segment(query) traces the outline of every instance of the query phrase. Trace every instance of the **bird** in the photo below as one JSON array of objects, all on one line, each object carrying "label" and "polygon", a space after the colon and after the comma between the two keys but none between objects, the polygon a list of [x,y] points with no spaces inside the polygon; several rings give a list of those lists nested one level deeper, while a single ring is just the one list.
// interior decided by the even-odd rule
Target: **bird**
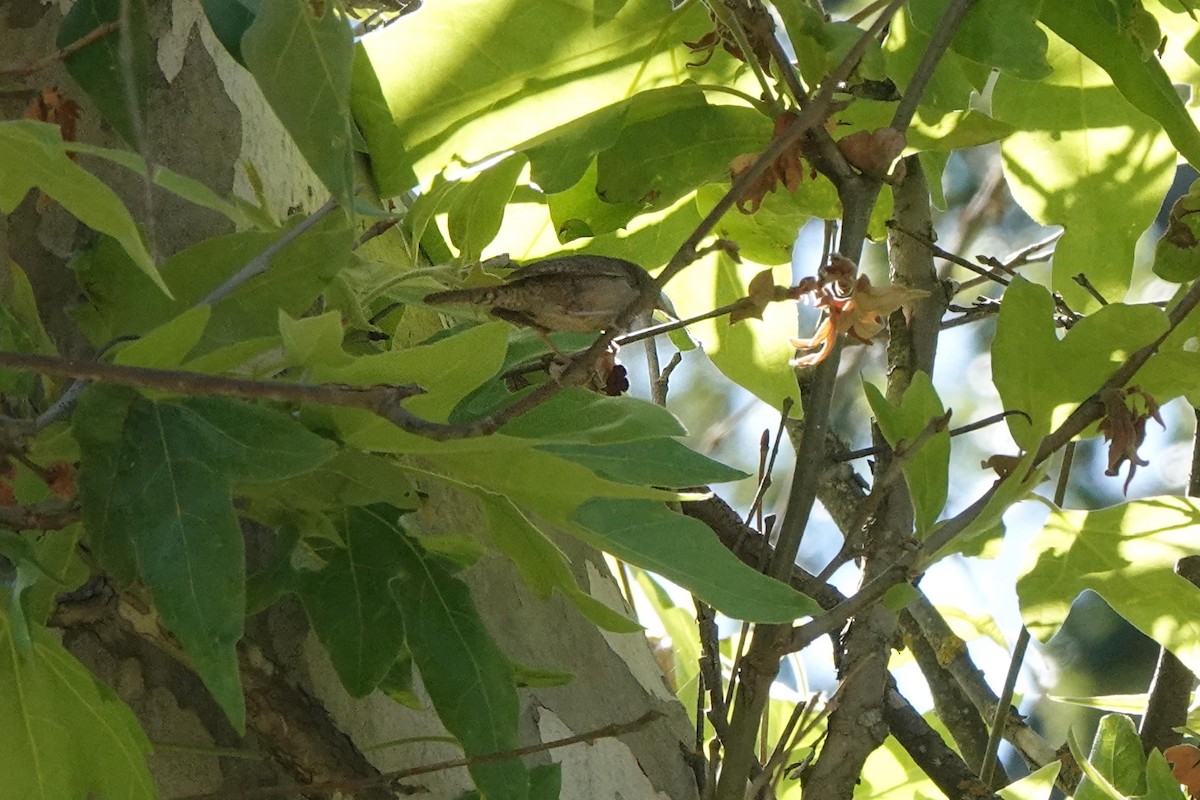
[{"label": "bird", "polygon": [[[515,269],[503,283],[497,285],[435,292],[424,296],[424,302],[431,305],[466,305],[487,311],[494,317],[514,324],[531,328],[542,336],[552,332],[595,333],[609,330],[622,312],[639,296],[653,285],[653,280],[645,270],[634,262],[618,258],[589,254],[575,254],[544,259]],[[660,291],[657,306],[670,312],[669,303]]]}]

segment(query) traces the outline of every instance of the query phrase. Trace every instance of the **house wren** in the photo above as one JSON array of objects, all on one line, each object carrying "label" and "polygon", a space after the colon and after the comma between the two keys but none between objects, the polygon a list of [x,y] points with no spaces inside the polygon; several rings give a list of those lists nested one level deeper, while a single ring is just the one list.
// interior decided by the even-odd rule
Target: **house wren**
[{"label": "house wren", "polygon": [[[425,296],[424,301],[430,304],[463,304],[486,310],[499,319],[532,328],[540,333],[559,332],[595,333],[609,328],[622,311],[653,282],[648,273],[635,263],[617,258],[596,255],[580,254],[545,259],[514,270],[501,285],[436,292]],[[660,298],[658,306],[664,308],[665,298]]]}]

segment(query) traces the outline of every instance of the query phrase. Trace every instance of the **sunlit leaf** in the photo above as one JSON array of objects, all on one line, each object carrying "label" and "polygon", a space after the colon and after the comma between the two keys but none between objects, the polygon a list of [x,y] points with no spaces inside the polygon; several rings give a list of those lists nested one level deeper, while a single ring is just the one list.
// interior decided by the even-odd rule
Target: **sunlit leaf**
[{"label": "sunlit leaf", "polygon": [[1177,560],[1192,552],[1196,527],[1200,522],[1200,509],[1193,501],[1178,497],[1159,497],[1136,501],[1094,511],[1052,511],[1047,523],[1029,545],[1017,587],[1023,618],[1032,635],[1046,642],[1062,625],[1075,598],[1085,590],[1094,591],[1136,628],[1175,654],[1193,670],[1200,669],[1200,590],[1173,571]]},{"label": "sunlit leaf", "polygon": [[[1049,54],[1055,73],[1039,83],[1001,75],[993,94],[993,115],[1019,129],[1002,142],[1005,173],[1015,200],[1040,224],[1064,226],[1064,236],[1057,242],[1053,262],[1053,288],[1061,293],[1074,310],[1085,311],[1099,304],[1071,278],[1082,273],[1109,303],[1123,300],[1131,279],[1135,243],[1158,212],[1173,177],[1176,153],[1159,120],[1144,115],[1114,86],[1106,73],[1062,40],[1052,36]],[[1076,10],[1062,15],[1085,17],[1087,12]],[[1046,3],[1047,9],[1073,3]]]}]

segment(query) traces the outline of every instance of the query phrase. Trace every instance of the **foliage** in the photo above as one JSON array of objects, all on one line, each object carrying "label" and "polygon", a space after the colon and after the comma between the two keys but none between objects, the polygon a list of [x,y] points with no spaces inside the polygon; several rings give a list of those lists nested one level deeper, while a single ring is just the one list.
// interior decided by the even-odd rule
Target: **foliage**
[{"label": "foliage", "polygon": [[[152,797],[145,736],[130,713],[52,635],[53,597],[102,572],[125,602],[152,603],[156,620],[239,732],[247,722],[239,644],[247,616],[295,594],[348,693],[416,702],[415,675],[485,798],[556,798],[562,776],[516,758],[521,685],[570,678],[513,664],[486,626],[463,572],[486,552],[507,557],[539,599],[559,593],[600,629],[630,634],[639,624],[581,589],[553,535],[572,535],[628,563],[675,645],[677,690],[690,706],[705,692],[712,713],[699,727],[723,749],[711,797],[743,798],[749,781],[780,796],[1047,796],[1053,781],[1077,797],[1182,797],[1162,751],[1173,741],[1141,739],[1126,715],[1106,716],[1088,755],[1070,743],[1077,769],[1015,717],[1003,728],[1034,773],[1006,786],[968,742],[992,723],[996,699],[952,643],[944,617],[921,595],[916,577],[952,552],[983,552],[1004,536],[1003,513],[1034,495],[1051,510],[1014,588],[1030,634],[1044,642],[1063,626],[1078,595],[1089,590],[1190,668],[1200,671],[1200,590],[1172,570],[1194,547],[1198,508],[1179,485],[1173,494],[1076,509],[1036,493],[1054,455],[1082,440],[1105,438],[1110,474],[1147,464],[1147,424],[1164,406],[1198,402],[1196,189],[1175,200],[1151,265],[1138,261],[1136,246],[1161,210],[1179,160],[1200,167],[1200,132],[1176,86],[1200,86],[1193,4],[1163,0],[912,0],[829,17],[799,0],[735,3],[581,0],[440,0],[356,40],[341,4],[205,2],[206,17],[230,57],[250,74],[332,202],[279,221],[251,198],[223,197],[196,179],[147,163],[149,36],[144,3],[84,0],[63,21],[58,46],[100,34],[64,57],[73,79],[131,151],[76,142],[71,107],[49,89],[27,119],[0,122],[0,212],[36,193],[39,208],[56,203],[96,233],[71,259],[83,300],[70,314],[97,357],[87,366],[57,356],[21,262],[7,262],[0,285],[4,458],[0,484],[4,594],[0,638],[7,652],[0,726],[14,783],[0,797]],[[656,274],[681,319],[670,342],[783,415],[798,461],[786,511],[770,537],[759,513],[727,527],[700,513],[717,483],[764,480],[691,449],[672,410],[619,392],[624,374],[608,346],[650,295],[596,336],[520,330],[472,312],[437,317],[421,300],[434,289],[504,285],[500,253],[521,261],[565,252],[626,258]],[[945,207],[942,174],[970,148],[998,153],[1013,201],[1039,224],[1062,227],[1049,272],[1026,268],[1030,260],[955,262],[987,275],[1003,295],[967,308],[933,272],[930,203]],[[972,503],[959,502],[986,474],[950,468],[963,439],[952,439],[933,354],[947,307],[990,327],[991,383],[974,402],[1002,406],[1012,445],[988,459],[995,482]],[[111,161],[228,224],[225,233],[158,257],[150,218],[138,218],[79,156]],[[886,673],[897,624],[939,653],[929,678],[936,694],[943,667],[976,704],[973,722],[919,716]],[[837,700],[770,698],[775,666],[829,632],[839,647]],[[871,488],[829,468],[844,439],[867,437],[866,413],[827,440],[834,386],[877,419]],[[795,565],[815,496],[839,525],[846,545],[818,577]],[[839,255],[826,252],[816,273],[796,282],[787,268],[798,231],[813,219],[839,225]],[[458,536],[422,536],[412,517],[450,489],[476,520]],[[248,573],[244,534],[251,523],[270,531],[274,559]],[[888,239],[889,277],[867,278],[864,241]],[[797,338],[794,300],[812,299],[823,314],[815,336]],[[857,558],[864,585],[847,599],[825,579]],[[650,572],[691,593],[699,609],[699,641],[690,618]],[[754,636],[717,640],[713,611],[754,625]],[[399,223],[388,246],[358,235],[373,222]],[[377,195],[354,191],[361,150]],[[886,368],[865,356],[891,325]],[[838,379],[841,359],[857,358],[864,380]],[[799,64],[782,61],[775,34],[788,39]],[[757,753],[760,727],[776,751]]]}]

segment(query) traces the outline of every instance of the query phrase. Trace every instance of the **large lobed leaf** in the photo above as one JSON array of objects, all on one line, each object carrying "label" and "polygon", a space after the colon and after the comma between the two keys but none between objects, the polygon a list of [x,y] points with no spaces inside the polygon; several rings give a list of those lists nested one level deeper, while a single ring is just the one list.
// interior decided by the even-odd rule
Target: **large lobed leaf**
[{"label": "large lobed leaf", "polygon": [[1106,0],[1045,0],[1039,18],[1051,30],[1104,70],[1127,101],[1154,120],[1164,130],[1179,153],[1194,167],[1200,167],[1200,133],[1162,64],[1152,51],[1160,45],[1158,40],[1139,41],[1138,26],[1131,19],[1119,17],[1123,13],[1146,13],[1138,3],[1113,3]]},{"label": "large lobed leaf", "polygon": [[[701,78],[705,71],[688,69],[684,41],[699,39],[711,26],[700,3],[672,11],[668,4],[643,2],[615,4],[601,0],[527,0],[518,4],[471,0],[448,0],[431,5],[362,42],[369,63],[356,63],[352,104],[373,156],[372,164],[383,194],[395,194],[429,180],[456,156],[469,163],[512,148],[557,126],[629,97],[635,91]],[[420,65],[421,79],[413,80],[412,65]]]},{"label": "large lobed leaf", "polygon": [[1031,420],[1011,415],[1007,421],[1016,444],[1027,450],[1035,450],[1040,439],[1102,385],[1105,379],[1128,359],[1129,354],[1151,342],[1168,329],[1164,311],[1149,305],[1110,304],[1074,324],[1059,341],[1053,321],[1054,304],[1050,294],[1043,288],[1017,276],[1005,294],[992,347],[992,375],[1005,408],[1025,412]]},{"label": "large lobed leaf", "polygon": [[[443,724],[460,742],[468,756],[510,751],[518,746],[517,729],[519,709],[513,665],[500,650],[484,626],[465,583],[454,576],[443,560],[432,556],[400,529],[394,513],[383,506],[353,511],[352,524],[392,530],[396,558],[403,570],[391,583],[393,597],[403,615],[406,640],[425,687]],[[529,779],[525,766],[517,757],[476,763],[469,768],[477,786],[487,798],[522,800],[527,796]]]},{"label": "large lobed leaf", "polygon": [[232,504],[231,483],[238,480],[272,481],[311,469],[332,456],[334,447],[283,414],[223,398],[196,398],[173,402],[150,402],[127,390],[98,386],[86,392],[73,419],[81,448],[80,483],[81,508],[88,539],[99,563],[122,582],[145,581],[167,626],[183,642],[197,672],[239,730],[244,724],[244,703],[240,688],[235,647],[242,633],[245,608],[245,568],[242,537]]},{"label": "large lobed leaf", "polygon": [[1141,500],[1095,511],[1053,510],[1045,526],[1028,546],[1028,555],[1016,587],[1024,621],[1032,635],[1045,642],[1061,627],[1075,598],[1086,589],[1098,593],[1113,609],[1143,633],[1178,656],[1193,671],[1200,669],[1200,590],[1172,571],[1178,559],[1193,552],[1197,527],[1200,523],[1200,506],[1188,498],[1166,496]]},{"label": "large lobed leaf", "polygon": [[[1001,74],[993,93],[993,115],[1019,129],[1001,143],[1005,174],[1015,200],[1040,224],[1064,226],[1065,233],[1056,246],[1053,264],[1053,286],[1077,312],[1097,307],[1099,303],[1071,278],[1082,273],[1108,302],[1122,301],[1131,280],[1135,243],[1157,214],[1174,174],[1176,152],[1159,119],[1148,116],[1115,86],[1108,75],[1064,40],[1052,36],[1048,54],[1055,73],[1041,81],[1027,81]],[[1047,2],[1046,10],[1075,3]],[[1086,16],[1081,10],[1064,14]]]},{"label": "large lobed leaf", "polygon": [[262,4],[240,42],[241,54],[267,100],[316,174],[345,209],[353,208],[354,186],[352,158],[353,154],[349,102],[353,46],[350,28],[338,5],[331,3],[309,3],[302,0],[274,0]]}]

